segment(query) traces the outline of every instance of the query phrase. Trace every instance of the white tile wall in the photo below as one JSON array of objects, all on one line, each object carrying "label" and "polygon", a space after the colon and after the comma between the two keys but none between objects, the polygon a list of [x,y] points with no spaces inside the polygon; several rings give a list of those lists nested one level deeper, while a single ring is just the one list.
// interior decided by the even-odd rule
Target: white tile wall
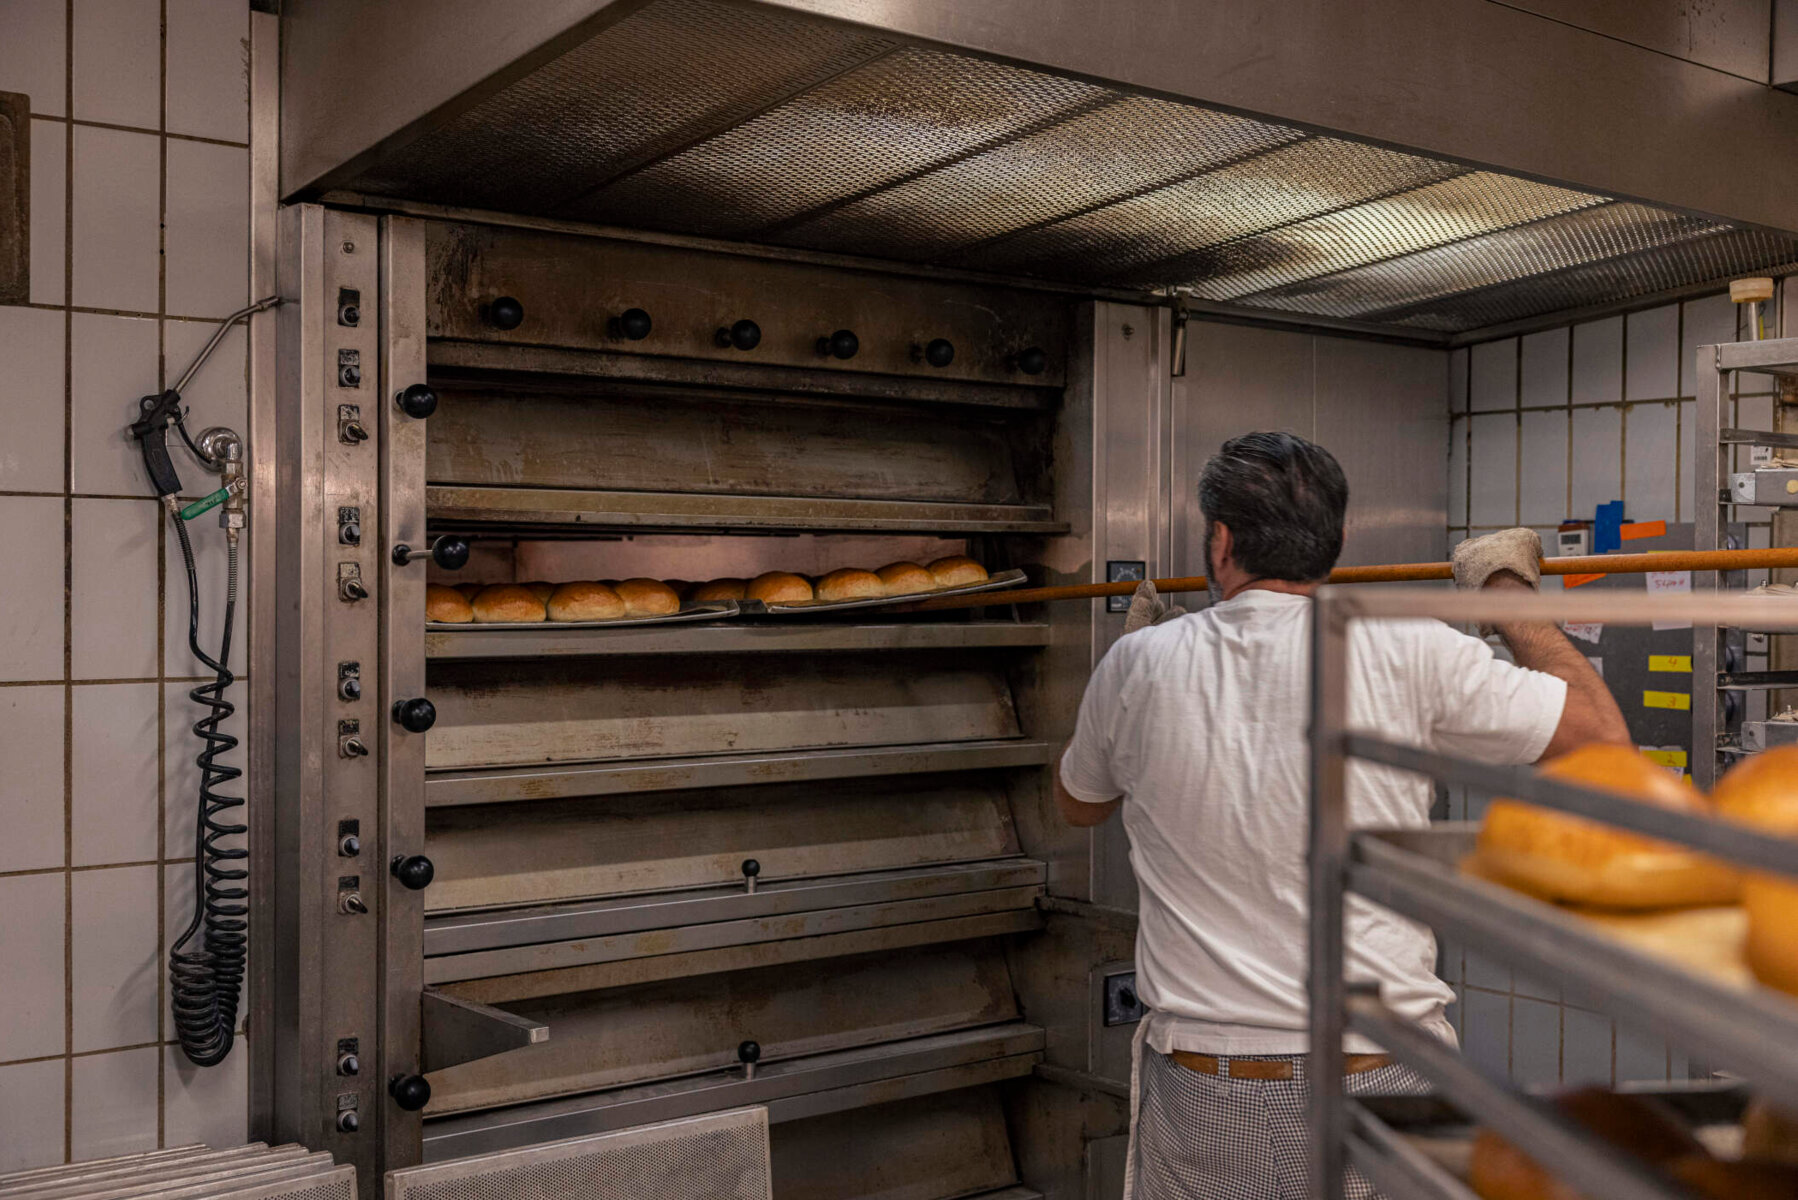
[{"label": "white tile wall", "polygon": [[1611,1084],[1613,1077],[1613,1022],[1607,1016],[1568,1005],[1563,1014],[1563,1040],[1562,1079],[1565,1084],[1592,1083]]},{"label": "white tile wall", "polygon": [[1735,340],[1737,319],[1734,305],[1725,292],[1684,303],[1683,310],[1680,361],[1680,395],[1695,395],[1696,347]]},{"label": "white tile wall", "polygon": [[1623,318],[1615,317],[1576,325],[1572,329],[1573,348],[1571,401],[1575,404],[1609,403],[1622,400],[1622,344]]},{"label": "white tile wall", "polygon": [[0,363],[5,363],[5,387],[10,409],[18,414],[0,441],[0,491],[60,492],[64,483],[60,450],[64,442],[63,313],[53,311],[9,306],[0,308]]},{"label": "white tile wall", "polygon": [[1622,456],[1621,452],[1622,422],[1621,412],[1618,408],[1576,409],[1571,413],[1573,456],[1570,516],[1590,520],[1597,504],[1620,499]]},{"label": "white tile wall", "polygon": [[1448,499],[1447,510],[1451,525],[1465,525],[1467,518],[1468,492],[1468,439],[1469,419],[1465,417],[1454,417],[1450,423]]},{"label": "white tile wall", "polygon": [[1517,401],[1518,364],[1517,359],[1518,344],[1516,339],[1504,339],[1494,342],[1478,344],[1471,348],[1472,354],[1470,387],[1471,409],[1476,412],[1515,408]]},{"label": "white tile wall", "polygon": [[[163,1025],[165,925],[183,926],[190,915],[195,741],[184,679],[197,670],[185,649],[186,586],[178,565],[165,572],[167,532],[135,451],[121,436],[135,401],[184,367],[219,317],[248,298],[248,36],[253,18],[244,0],[0,0],[0,90],[28,92],[32,108],[31,306],[0,307],[0,428],[0,648],[0,946],[5,948],[5,1019],[0,1021],[0,1171],[195,1140],[238,1141],[247,1135],[247,1053],[203,1072],[184,1063]],[[194,424],[246,425],[245,334],[235,330],[186,395]],[[217,526],[196,523],[206,631],[216,641],[224,566]],[[182,461],[184,480],[195,495],[211,490],[212,477]],[[248,658],[240,633],[233,658]]]},{"label": "white tile wall", "polygon": [[1626,399],[1671,399],[1677,394],[1680,306],[1675,304],[1626,315],[1626,362],[1627,366]]},{"label": "white tile wall", "polygon": [[1514,997],[1512,1011],[1512,1042],[1510,1054],[1511,1076],[1513,1082],[1526,1087],[1558,1084],[1560,1075],[1561,1035],[1561,1008],[1559,1004],[1530,999],[1519,994]]},{"label": "white tile wall", "polygon": [[1677,431],[1678,409],[1676,404],[1648,403],[1633,405],[1626,410],[1623,496],[1626,501],[1626,514],[1633,520],[1674,520],[1679,478],[1677,472]]},{"label": "white tile wall", "polygon": [[1569,412],[1564,408],[1557,411],[1526,411],[1521,414],[1519,459],[1520,473],[1519,498],[1521,523],[1529,525],[1557,524],[1568,514]]},{"label": "white tile wall", "polygon": [[1517,502],[1517,418],[1513,412],[1496,414],[1483,414],[1470,417],[1472,428],[1470,498],[1469,520],[1472,526],[1507,526],[1515,523]]},{"label": "white tile wall", "polygon": [[1467,348],[1453,350],[1448,357],[1448,389],[1451,414],[1467,412],[1468,404],[1468,368],[1470,353]]},{"label": "white tile wall", "polygon": [[1520,397],[1522,406],[1565,405],[1568,399],[1570,330],[1564,327],[1526,335],[1522,340],[1522,376]]}]

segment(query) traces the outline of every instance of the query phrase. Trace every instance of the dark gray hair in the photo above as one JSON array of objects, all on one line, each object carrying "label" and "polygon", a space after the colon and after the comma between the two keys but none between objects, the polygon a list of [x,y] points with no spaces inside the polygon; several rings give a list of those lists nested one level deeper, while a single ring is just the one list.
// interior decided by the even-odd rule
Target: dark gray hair
[{"label": "dark gray hair", "polygon": [[1306,582],[1320,581],[1329,575],[1341,551],[1348,489],[1340,464],[1326,449],[1292,434],[1255,431],[1229,440],[1206,464],[1199,485],[1199,499],[1207,524],[1207,545],[1211,522],[1222,522],[1231,532],[1233,556],[1240,567],[1256,578]]}]

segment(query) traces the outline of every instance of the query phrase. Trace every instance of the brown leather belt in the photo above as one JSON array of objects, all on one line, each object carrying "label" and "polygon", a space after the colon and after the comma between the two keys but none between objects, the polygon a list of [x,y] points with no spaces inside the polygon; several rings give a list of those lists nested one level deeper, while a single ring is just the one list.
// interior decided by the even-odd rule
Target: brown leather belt
[{"label": "brown leather belt", "polygon": [[[1268,1081],[1289,1080],[1294,1077],[1294,1059],[1249,1059],[1227,1058],[1229,1078]],[[1174,1051],[1169,1056],[1176,1064],[1198,1073],[1215,1076],[1222,1074],[1219,1057],[1187,1051]],[[1350,1075],[1376,1070],[1391,1065],[1391,1056],[1383,1054],[1350,1054],[1344,1056],[1344,1073]]]}]

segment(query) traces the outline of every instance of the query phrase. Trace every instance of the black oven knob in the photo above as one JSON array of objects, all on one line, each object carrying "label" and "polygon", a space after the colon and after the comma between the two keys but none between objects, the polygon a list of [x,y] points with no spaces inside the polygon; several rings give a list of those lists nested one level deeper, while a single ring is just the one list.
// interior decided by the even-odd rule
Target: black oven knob
[{"label": "black oven knob", "polygon": [[434,864],[427,856],[416,855],[396,856],[391,863],[391,872],[398,881],[409,890],[421,890],[429,885],[434,877]]},{"label": "black oven knob", "polygon": [[1016,364],[1019,371],[1027,375],[1039,375],[1046,369],[1047,363],[1046,352],[1039,347],[1033,346],[1025,349],[1017,355]]},{"label": "black oven knob", "polygon": [[434,390],[427,385],[420,383],[414,383],[397,394],[396,402],[407,415],[417,419],[425,419],[434,414],[438,405],[438,397]]},{"label": "black oven knob", "polygon": [[846,329],[839,329],[827,337],[818,338],[818,350],[821,356],[828,356],[843,360],[853,358],[859,349],[859,340],[853,331]]},{"label": "black oven knob", "polygon": [[932,340],[925,346],[923,354],[925,360],[929,365],[939,368],[948,366],[954,359],[955,349],[952,343],[946,339],[938,338]]},{"label": "black oven knob", "polygon": [[[446,570],[458,570],[466,564],[470,555],[470,545],[465,539],[451,535],[443,535],[434,539],[429,552],[432,559],[438,566]],[[404,542],[395,545],[391,553],[391,558],[395,565],[403,566],[422,557],[424,552],[413,548]]]},{"label": "black oven knob", "polygon": [[428,1081],[422,1075],[397,1075],[390,1081],[389,1091],[398,1106],[405,1111],[417,1111],[428,1105],[432,1090]]},{"label": "black oven knob", "polygon": [[737,321],[727,329],[721,328],[717,331],[716,338],[719,347],[733,347],[740,351],[749,351],[758,346],[761,339],[761,330],[757,323],[748,319],[742,319]]},{"label": "black oven knob", "polygon": [[423,733],[432,728],[436,719],[436,711],[431,701],[423,696],[395,701],[392,710],[393,719],[405,729],[413,733]]},{"label": "black oven knob", "polygon": [[652,330],[652,320],[647,311],[641,308],[629,308],[616,318],[617,331],[627,339],[635,341],[645,339]]},{"label": "black oven knob", "polygon": [[507,331],[515,329],[521,325],[524,318],[524,310],[520,301],[510,296],[502,296],[495,299],[489,304],[487,313],[490,323],[498,329]]}]

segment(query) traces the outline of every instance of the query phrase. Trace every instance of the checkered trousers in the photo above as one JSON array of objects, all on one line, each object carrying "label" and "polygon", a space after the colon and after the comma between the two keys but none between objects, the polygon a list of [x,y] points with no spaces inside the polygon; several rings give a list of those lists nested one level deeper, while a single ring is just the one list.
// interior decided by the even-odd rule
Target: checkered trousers
[{"label": "checkered trousers", "polygon": [[[1230,1078],[1196,1073],[1143,1045],[1140,1050],[1136,1120],[1132,1136],[1133,1200],[1309,1200],[1306,1060],[1301,1056],[1294,1060],[1294,1079],[1277,1081]],[[1428,1083],[1405,1065],[1396,1064],[1346,1077],[1348,1094],[1417,1094],[1429,1091]],[[1378,1195],[1360,1172],[1350,1169],[1344,1193],[1351,1200],[1372,1200]],[[1243,1056],[1273,1060],[1291,1056]]]}]

